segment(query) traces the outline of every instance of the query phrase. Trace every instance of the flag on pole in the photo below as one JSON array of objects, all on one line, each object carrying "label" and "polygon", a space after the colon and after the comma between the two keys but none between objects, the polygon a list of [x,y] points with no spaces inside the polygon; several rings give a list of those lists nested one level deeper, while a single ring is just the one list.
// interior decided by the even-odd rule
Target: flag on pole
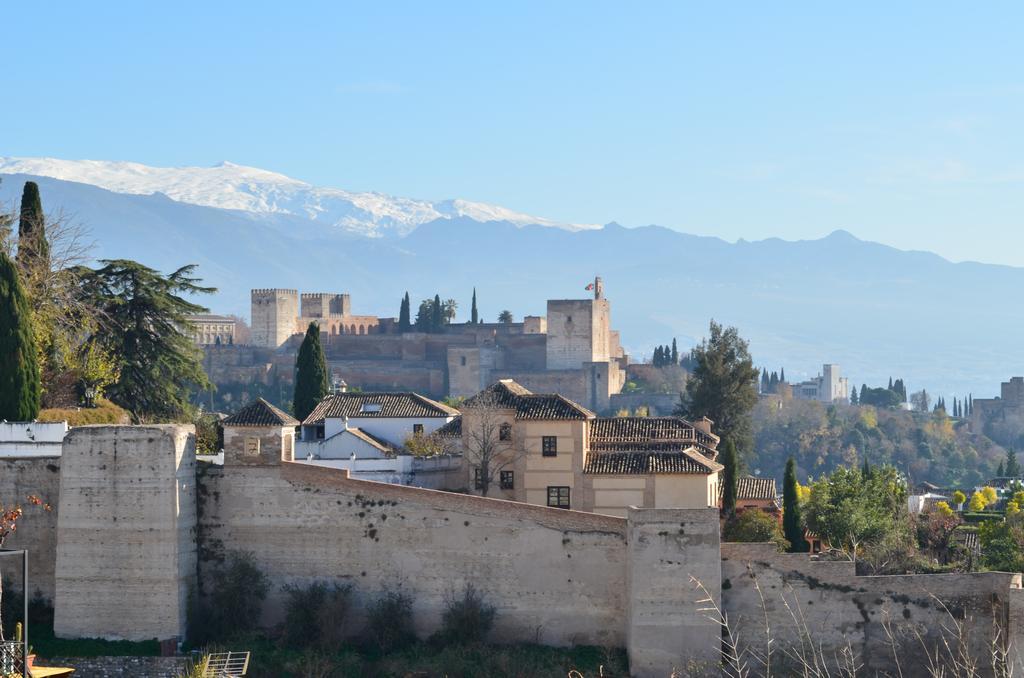
[{"label": "flag on pole", "polygon": [[591,291],[595,288],[595,284],[593,283],[589,283],[585,288],[586,291]]}]

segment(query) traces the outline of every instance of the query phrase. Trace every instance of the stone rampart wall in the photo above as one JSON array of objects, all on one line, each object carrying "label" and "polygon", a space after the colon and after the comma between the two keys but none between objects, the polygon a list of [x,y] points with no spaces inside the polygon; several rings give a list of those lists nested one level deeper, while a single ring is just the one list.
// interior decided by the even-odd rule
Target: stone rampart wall
[{"label": "stone rampart wall", "polygon": [[[20,503],[25,507],[25,513],[18,523],[18,529],[6,540],[5,549],[29,549],[30,597],[37,590],[48,600],[53,601],[61,457],[33,457],[29,458],[0,458],[0,505],[8,506]],[[21,558],[5,557],[0,560],[0,569],[5,577],[9,577],[15,591],[21,586]],[[52,506],[52,511],[45,511],[39,507],[27,505],[26,499],[28,495],[35,495]]]},{"label": "stone rampart wall", "polygon": [[853,563],[816,561],[803,554],[779,554],[773,545],[724,543],[722,547],[722,605],[742,644],[750,644],[763,651],[765,639],[765,616],[767,612],[777,660],[782,661],[784,648],[797,646],[803,638],[821,647],[821,653],[831,661],[848,648],[864,665],[866,675],[914,675],[927,662],[923,648],[944,653],[945,641],[957,648],[956,620],[962,621],[969,653],[983,665],[990,665],[992,641],[1000,634],[997,642],[1004,643],[1011,610],[1011,595],[1017,595],[1022,580],[1019,574],[987,573],[880,576],[855,576]]},{"label": "stone rampart wall", "polygon": [[109,656],[107,657],[55,657],[37,661],[36,666],[63,667],[74,667],[74,678],[136,678],[144,676],[146,678],[176,678],[183,675],[188,663],[188,657],[157,657]]}]

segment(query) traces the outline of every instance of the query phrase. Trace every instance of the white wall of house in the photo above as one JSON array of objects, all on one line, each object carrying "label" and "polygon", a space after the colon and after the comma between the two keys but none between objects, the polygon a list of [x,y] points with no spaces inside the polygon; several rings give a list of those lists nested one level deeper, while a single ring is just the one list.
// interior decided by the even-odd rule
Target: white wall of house
[{"label": "white wall of house", "polygon": [[374,459],[387,458],[385,454],[375,446],[368,443],[350,431],[343,430],[322,440],[306,441],[297,441],[295,460],[303,460],[312,457],[322,459],[350,459],[353,454],[359,459]]},{"label": "white wall of house", "polygon": [[2,421],[0,425],[0,457],[61,456],[63,441],[69,427],[66,421],[60,422],[12,422]]},{"label": "white wall of house", "polygon": [[309,461],[297,459],[296,462],[312,465],[349,471],[349,478],[432,489],[444,489],[451,473],[460,469],[462,462],[462,457],[458,455],[447,455],[425,458],[414,457],[410,455],[399,455],[395,457],[379,459],[325,459]]},{"label": "white wall of house", "polygon": [[[417,417],[403,418],[381,417],[348,417],[348,427],[357,427],[377,437],[385,440],[399,447],[403,446],[405,441],[414,431],[414,427],[417,423],[422,425],[424,434],[429,434],[450,421],[455,417]],[[325,422],[325,438],[329,438],[343,430],[345,426],[345,418],[327,418]]]}]

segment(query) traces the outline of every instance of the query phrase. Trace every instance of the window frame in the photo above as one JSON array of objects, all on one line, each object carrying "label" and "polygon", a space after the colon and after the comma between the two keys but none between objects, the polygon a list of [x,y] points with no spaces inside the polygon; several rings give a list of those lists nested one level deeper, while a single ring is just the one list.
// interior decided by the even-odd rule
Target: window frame
[{"label": "window frame", "polygon": [[503,490],[515,490],[514,475],[514,471],[510,470],[500,470],[499,487]]},{"label": "window frame", "polygon": [[542,436],[541,444],[543,457],[557,457],[558,453],[557,436]]},{"label": "window frame", "polygon": [[512,442],[512,425],[509,423],[501,423],[499,426],[499,442]]},{"label": "window frame", "polygon": [[[571,486],[547,486],[546,505],[552,508],[571,509]],[[554,493],[555,503],[552,503],[552,497]],[[564,493],[564,504],[562,503]]]},{"label": "window frame", "polygon": [[413,423],[413,435],[424,435],[424,425],[421,423]]}]

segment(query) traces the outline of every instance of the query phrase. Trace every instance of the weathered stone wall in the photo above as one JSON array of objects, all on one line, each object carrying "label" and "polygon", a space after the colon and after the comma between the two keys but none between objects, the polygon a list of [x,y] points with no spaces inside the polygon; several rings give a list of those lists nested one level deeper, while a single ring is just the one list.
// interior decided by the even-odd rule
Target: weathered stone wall
[{"label": "weathered stone wall", "polygon": [[1004,643],[1011,609],[1011,595],[1019,596],[1020,574],[990,573],[883,576],[855,576],[852,563],[815,561],[805,554],[778,554],[773,545],[724,543],[722,547],[722,605],[741,642],[763,649],[765,640],[765,612],[769,620],[777,659],[782,660],[784,648],[799,644],[802,637],[820,645],[822,654],[831,661],[849,645],[869,675],[898,675],[894,657],[899,657],[903,675],[915,675],[927,662],[923,648],[943,654],[944,640],[957,648],[954,620],[964,620],[970,654],[983,666],[990,665],[991,642],[998,632]]},{"label": "weathered stone wall", "polygon": [[[18,524],[18,528],[7,540],[4,548],[29,550],[30,586],[30,597],[38,589],[47,600],[53,600],[61,458],[53,457],[11,458],[0,458],[0,505],[10,505],[20,503],[25,506],[25,512]],[[0,567],[4,577],[10,577],[16,591],[21,586],[21,558],[7,557],[0,559]],[[52,506],[51,512],[26,504],[27,495],[36,495]]]},{"label": "weathered stone wall", "polygon": [[700,610],[708,606],[703,600],[709,596],[718,599],[722,574],[717,556],[719,544],[719,518],[717,509],[629,509],[628,515],[627,587],[629,592],[627,620],[627,645],[632,675],[638,678],[664,678],[672,668],[688,676],[719,675],[720,649],[720,626]]},{"label": "weathered stone wall", "polygon": [[72,429],[66,438],[62,455],[56,561],[55,632],[60,637],[100,637],[133,640],[180,638],[184,636],[188,593],[195,586],[196,562],[196,512],[194,430],[192,426],[166,425],[158,426],[91,426]]},{"label": "weathered stone wall", "polygon": [[640,407],[648,408],[649,416],[671,416],[679,402],[679,394],[614,393],[610,397],[609,409],[614,412],[623,409],[634,412]]},{"label": "weathered stone wall", "polygon": [[205,548],[200,560],[201,581],[206,581],[218,558],[231,550],[251,551],[272,582],[264,622],[270,624],[281,619],[284,584],[308,584],[318,579],[352,583],[356,597],[354,629],[360,628],[363,605],[381,592],[401,587],[413,594],[415,627],[422,637],[438,629],[445,597],[472,582],[499,608],[493,639],[568,645],[573,643],[622,646],[625,641],[623,615],[627,605],[625,519],[550,509],[510,502],[349,479],[335,470],[286,463],[277,468],[209,468],[201,479],[200,527]]},{"label": "weathered stone wall", "polygon": [[178,678],[185,670],[188,660],[184,657],[159,657],[109,656],[107,657],[56,657],[37,660],[35,666],[70,667],[75,669],[74,678],[114,678],[127,677],[136,678],[140,677],[151,678]]}]

